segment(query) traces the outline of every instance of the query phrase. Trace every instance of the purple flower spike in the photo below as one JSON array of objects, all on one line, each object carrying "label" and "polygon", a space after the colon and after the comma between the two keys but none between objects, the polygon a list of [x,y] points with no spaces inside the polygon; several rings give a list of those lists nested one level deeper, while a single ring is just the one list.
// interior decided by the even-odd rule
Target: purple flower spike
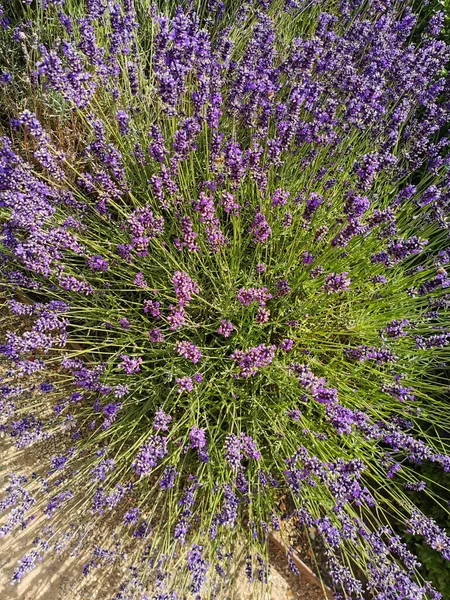
[{"label": "purple flower spike", "polygon": [[254,376],[259,369],[270,364],[272,362],[275,355],[276,347],[275,345],[266,346],[265,344],[261,344],[246,351],[236,350],[229,357],[236,362],[240,368],[240,376],[246,378],[250,376]]},{"label": "purple flower spike", "polygon": [[120,355],[121,360],[122,358],[122,363],[119,364],[118,369],[124,370],[125,374],[132,374],[136,373],[140,371],[140,366],[142,363],[142,357],[131,357],[127,355]]},{"label": "purple flower spike", "polygon": [[173,276],[172,280],[174,289],[177,299],[179,306],[185,306],[191,300],[192,294],[199,294],[199,288],[197,283],[191,279],[187,273],[179,271],[176,271]]},{"label": "purple flower spike", "polygon": [[206,438],[204,429],[193,426],[190,430],[189,433],[190,447],[200,449],[204,448],[206,445]]},{"label": "purple flower spike", "polygon": [[234,329],[235,329],[231,321],[224,319],[222,319],[219,326],[217,330],[217,333],[222,335],[226,338],[228,338],[231,334]]},{"label": "purple flower spike", "polygon": [[178,355],[182,356],[186,359],[195,364],[199,361],[201,357],[201,353],[195,345],[190,342],[186,341],[177,341],[175,345],[175,351]]},{"label": "purple flower spike", "polygon": [[181,378],[176,378],[176,382],[178,385],[178,394],[183,394],[181,393],[186,392],[188,393],[192,391],[194,387],[193,382],[191,377],[186,376]]},{"label": "purple flower spike", "polygon": [[351,282],[350,278],[347,277],[348,273],[347,272],[343,272],[340,274],[331,273],[325,276],[325,281],[322,287],[328,294],[336,293],[347,290],[349,287]]},{"label": "purple flower spike", "polygon": [[155,414],[153,421],[153,428],[157,430],[166,431],[168,430],[168,425],[172,420],[172,416],[168,415],[161,410],[158,410]]},{"label": "purple flower spike", "polygon": [[139,448],[132,466],[137,475],[143,476],[148,474],[168,452],[167,445],[167,438],[156,435],[150,435],[147,441]]},{"label": "purple flower spike", "polygon": [[289,338],[286,338],[282,340],[279,345],[279,348],[284,351],[287,352],[291,350],[293,346],[293,340]]}]

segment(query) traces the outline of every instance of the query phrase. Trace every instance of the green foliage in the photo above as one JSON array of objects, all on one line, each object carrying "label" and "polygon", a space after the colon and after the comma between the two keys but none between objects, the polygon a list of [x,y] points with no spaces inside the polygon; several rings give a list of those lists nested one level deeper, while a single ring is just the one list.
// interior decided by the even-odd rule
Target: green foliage
[{"label": "green foliage", "polygon": [[[409,496],[416,506],[425,514],[431,517],[445,530],[450,530],[450,518],[447,508],[450,501],[450,474],[446,473],[429,463],[425,463],[416,469],[418,476],[426,482],[426,492],[410,492]],[[444,600],[450,600],[450,563],[442,558],[438,552],[426,545],[420,537],[405,533],[405,538],[408,542],[411,549],[417,556],[422,565],[420,570],[425,579],[431,580],[436,587],[441,591]],[[432,494],[436,494],[439,499],[432,498]]]}]

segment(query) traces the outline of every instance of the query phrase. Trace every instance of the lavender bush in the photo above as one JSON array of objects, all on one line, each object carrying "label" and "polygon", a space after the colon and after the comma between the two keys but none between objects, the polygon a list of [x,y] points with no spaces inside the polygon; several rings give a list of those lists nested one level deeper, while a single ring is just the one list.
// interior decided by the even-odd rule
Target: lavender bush
[{"label": "lavender bush", "polygon": [[450,348],[448,212],[450,197],[446,128],[450,112],[449,48],[439,37],[444,16],[425,7],[415,16],[410,3],[385,0],[322,2],[295,0],[253,1],[238,6],[213,0],[173,6],[169,3],[41,0],[37,6],[26,1],[20,13],[1,9],[1,43],[8,48],[0,89],[5,124],[0,151],[1,255],[5,323],[10,323],[1,347],[5,362],[1,388],[2,430],[23,453],[52,441],[57,449],[45,467],[30,477],[12,473],[2,500],[1,536],[40,522],[38,535],[12,574],[12,584],[53,553],[77,553],[89,543],[89,533],[114,526],[118,541],[113,550],[95,546],[83,572],[129,564],[130,570],[115,598],[170,599],[213,597],[229,585],[228,570],[243,551],[257,598],[268,578],[267,535],[289,519],[320,534],[336,599],[419,600],[443,597],[420,576],[420,565],[397,532],[403,528],[450,560],[450,540],[437,523],[417,509],[408,491],[419,491],[448,512],[445,498],[421,479],[416,465],[432,463],[450,472],[445,367]]}]

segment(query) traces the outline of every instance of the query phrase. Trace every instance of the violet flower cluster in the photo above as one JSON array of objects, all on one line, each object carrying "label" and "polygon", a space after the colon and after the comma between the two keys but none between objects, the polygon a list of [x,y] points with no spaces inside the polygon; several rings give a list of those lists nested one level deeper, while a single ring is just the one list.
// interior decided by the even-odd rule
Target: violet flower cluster
[{"label": "violet flower cluster", "polygon": [[[435,600],[443,596],[424,580],[405,531],[450,561],[449,533],[414,504],[414,494],[424,494],[449,514],[440,491],[419,474],[431,464],[442,473],[450,473],[449,409],[442,394],[450,347],[449,241],[450,179],[447,127],[450,117],[449,48],[441,38],[443,16],[424,3],[383,0],[320,2],[254,0],[241,4],[194,0],[186,4],[156,3],[145,9],[135,0],[90,0],[73,14],[71,3],[43,0],[15,9],[0,6],[0,48],[8,48],[0,81],[3,134],[0,138],[0,257],[4,328],[0,349],[6,367],[0,371],[0,430],[21,454],[33,447],[42,460],[32,475],[12,474],[0,497],[0,538],[28,527],[33,541],[10,574],[12,584],[55,554],[90,555],[81,570],[86,577],[100,569],[127,573],[115,597],[122,600],[198,598],[227,589],[238,546],[244,540],[248,579],[266,585],[270,567],[265,558],[270,531],[287,519],[320,537],[329,583],[336,599]],[[296,571],[289,539],[286,564]],[[92,545],[98,531],[106,531],[101,545]]]}]

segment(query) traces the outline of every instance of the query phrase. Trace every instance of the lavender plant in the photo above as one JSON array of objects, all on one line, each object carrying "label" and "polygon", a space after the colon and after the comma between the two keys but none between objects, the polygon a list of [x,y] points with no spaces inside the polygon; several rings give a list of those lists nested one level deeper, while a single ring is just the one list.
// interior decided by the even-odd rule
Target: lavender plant
[{"label": "lavender plant", "polygon": [[[167,599],[213,597],[229,584],[228,571],[240,552],[247,556],[247,574],[262,594],[268,576],[267,535],[292,517],[300,526],[315,527],[322,539],[335,598],[436,599],[443,596],[420,576],[420,565],[397,532],[399,525],[450,560],[450,541],[444,530],[414,505],[410,490],[420,491],[448,513],[445,497],[418,477],[417,465],[434,462],[444,473],[450,470],[445,368],[449,353],[448,209],[450,201],[447,137],[440,135],[450,116],[449,48],[439,37],[444,15],[437,11],[427,22],[406,3],[387,0],[316,2],[274,0],[233,4],[212,1],[173,6],[114,0],[65,3],[52,0],[24,6],[20,24],[2,8],[2,42],[12,44],[17,69],[1,74],[2,107],[8,117],[0,147],[1,256],[5,322],[12,322],[1,347],[6,364],[2,382],[2,429],[22,452],[54,440],[57,449],[44,469],[30,477],[12,473],[0,506],[4,513],[1,536],[38,523],[41,530],[12,575],[12,584],[52,553],[78,552],[103,522],[118,535],[114,550],[94,546],[84,574],[99,568],[117,568],[126,550],[131,575],[114,598]],[[418,25],[423,29],[417,41],[412,38]]]}]

